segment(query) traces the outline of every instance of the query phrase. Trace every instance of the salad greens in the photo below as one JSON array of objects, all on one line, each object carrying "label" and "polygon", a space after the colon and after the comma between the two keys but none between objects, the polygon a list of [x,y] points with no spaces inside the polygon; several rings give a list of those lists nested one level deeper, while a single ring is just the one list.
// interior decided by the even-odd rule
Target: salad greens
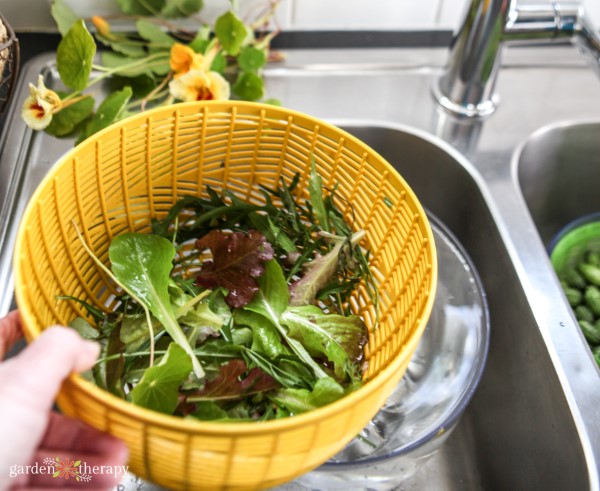
[{"label": "salad greens", "polygon": [[[361,387],[367,331],[362,319],[351,313],[349,299],[361,281],[377,306],[376,287],[368,267],[369,255],[357,243],[365,236],[363,231],[354,232],[337,206],[336,189],[325,190],[313,164],[308,185],[309,199],[302,203],[295,197],[300,179],[298,174],[288,186],[282,181],[276,189],[261,187],[264,205],[248,204],[226,190],[220,194],[207,187],[207,198],[187,196],[177,202],[164,219],[153,221],[151,234],[125,233],[114,238],[108,249],[111,269],[101,266],[120,289],[117,308],[109,313],[69,295],[61,299],[80,302],[88,316],[74,319],[70,325],[83,336],[101,343],[101,357],[88,375],[97,385],[135,404],[167,414],[217,421],[259,421],[291,416],[328,404]],[[100,263],[86,244],[85,249]]]}]

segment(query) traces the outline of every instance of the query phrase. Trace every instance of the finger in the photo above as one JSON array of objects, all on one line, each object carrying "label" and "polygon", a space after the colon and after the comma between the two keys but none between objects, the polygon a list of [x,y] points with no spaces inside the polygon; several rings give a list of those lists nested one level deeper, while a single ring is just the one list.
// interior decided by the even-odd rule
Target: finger
[{"label": "finger", "polygon": [[[19,466],[13,466],[11,484],[15,488],[29,489],[34,488],[58,488],[70,487],[90,489],[94,488],[107,489],[115,487],[123,478],[129,469],[126,464],[128,457],[128,451],[124,443],[112,436],[97,430],[84,423],[57,413],[51,413],[47,430],[38,449],[28,464],[28,470],[19,475]],[[74,465],[78,460],[79,466]]]},{"label": "finger", "polygon": [[33,451],[38,447],[47,426],[50,409],[61,384],[64,378],[73,371],[84,370],[92,365],[98,354],[99,345],[82,340],[76,332],[66,328],[54,327],[45,331],[41,336],[18,355],[0,365],[0,420],[5,422],[0,428],[0,442],[11,442],[10,446],[0,444],[0,462],[13,462],[17,464],[25,465],[30,461]]},{"label": "finger", "polygon": [[102,455],[113,456],[115,462],[119,462],[124,463],[127,458],[127,449],[124,443],[120,440],[113,436],[98,430],[80,421],[71,418],[64,415],[53,412],[51,414],[46,432],[40,444],[40,448],[50,451],[53,450],[59,451],[68,450],[74,453]]},{"label": "finger", "polygon": [[14,310],[7,314],[4,318],[0,319],[0,360],[3,359],[6,354],[12,347],[22,336],[22,332],[20,318],[18,311]]},{"label": "finger", "polygon": [[2,377],[4,382],[0,392],[3,396],[3,400],[12,400],[8,397],[14,398],[15,402],[26,405],[34,410],[49,411],[62,382],[73,371],[79,372],[90,368],[94,363],[99,353],[99,344],[83,340],[74,330],[56,326],[45,330],[39,337],[17,356],[5,362],[1,368],[2,372],[8,372],[8,376]]}]

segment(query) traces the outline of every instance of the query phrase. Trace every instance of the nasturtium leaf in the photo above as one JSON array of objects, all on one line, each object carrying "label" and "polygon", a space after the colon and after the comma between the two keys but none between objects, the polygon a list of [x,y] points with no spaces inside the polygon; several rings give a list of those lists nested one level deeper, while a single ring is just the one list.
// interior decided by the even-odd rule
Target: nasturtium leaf
[{"label": "nasturtium leaf", "polygon": [[147,369],[139,383],[133,388],[130,394],[131,403],[166,414],[172,414],[176,408],[179,400],[179,387],[188,377],[192,370],[192,362],[189,355],[177,344],[171,343],[166,354],[157,365]]},{"label": "nasturtium leaf", "polygon": [[170,274],[175,253],[175,248],[169,240],[162,237],[150,234],[132,233],[126,233],[117,236],[113,239],[109,247],[109,256],[113,273],[119,282],[134,299],[138,301],[156,317],[171,337],[191,358],[196,376],[200,378],[204,377],[204,372],[187,339],[176,319],[170,301],[168,289],[170,282]]},{"label": "nasturtium leaf", "polygon": [[129,101],[132,95],[132,91],[130,87],[125,88],[111,94],[101,103],[92,119],[87,124],[84,131],[80,136],[80,141],[107,127],[122,117],[125,110],[126,105]]},{"label": "nasturtium leaf", "polygon": [[193,50],[197,53],[204,53],[206,49],[210,42],[211,31],[210,26],[206,25],[198,29],[194,38],[188,45],[189,48]]},{"label": "nasturtium leaf", "polygon": [[166,0],[116,0],[123,13],[131,15],[154,16],[159,14],[166,5]]},{"label": "nasturtium leaf", "polygon": [[144,20],[138,20],[136,23],[136,28],[140,36],[144,39],[154,44],[167,48],[175,44],[175,40],[168,34],[161,29],[157,24]]},{"label": "nasturtium leaf", "polygon": [[151,71],[148,67],[147,63],[138,59],[129,57],[120,53],[115,53],[111,51],[103,51],[101,54],[101,61],[103,66],[110,69],[119,69],[118,75],[122,77],[137,77],[144,74],[149,75]]},{"label": "nasturtium leaf", "polygon": [[225,56],[222,51],[219,51],[215,56],[211,64],[210,69],[212,71],[214,71],[219,73],[224,74],[226,66],[227,66],[227,61]]},{"label": "nasturtium leaf", "polygon": [[262,78],[253,72],[241,72],[232,87],[233,92],[238,96],[245,100],[254,101],[261,99],[264,94],[264,83]]},{"label": "nasturtium leaf", "polygon": [[212,260],[204,262],[197,277],[197,283],[207,288],[223,287],[229,291],[225,299],[229,307],[241,307],[251,301],[258,289],[257,279],[265,272],[265,262],[273,258],[273,248],[258,231],[252,230],[247,233],[239,232],[226,233],[218,230],[214,230],[196,241],[196,247],[200,250],[210,249],[212,256]]},{"label": "nasturtium leaf", "polygon": [[53,0],[51,7],[51,14],[57,25],[58,29],[62,36],[65,36],[71,28],[80,18],[75,14],[67,3],[63,0]]},{"label": "nasturtium leaf", "polygon": [[341,379],[345,377],[345,371],[348,362],[356,364],[363,359],[363,349],[367,339],[366,334],[366,327],[360,318],[354,315],[346,316],[335,314],[326,314],[318,306],[304,306],[302,307],[290,307],[281,317],[281,322],[288,326],[290,336],[301,342],[312,356],[324,355],[333,364],[336,375]]},{"label": "nasturtium leaf", "polygon": [[200,11],[203,7],[203,0],[167,0],[161,12],[162,16],[170,18],[187,17]]},{"label": "nasturtium leaf", "polygon": [[66,136],[72,133],[78,125],[88,118],[93,113],[95,101],[90,95],[80,100],[61,109],[58,113],[54,114],[51,122],[45,131],[50,135],[58,137]]},{"label": "nasturtium leaf", "polygon": [[276,403],[284,407],[292,414],[298,414],[310,411],[333,402],[341,398],[345,393],[343,387],[330,377],[318,379],[312,391],[305,389],[296,389],[290,388],[278,390],[268,396]]},{"label": "nasturtium leaf", "polygon": [[222,15],[216,20],[214,29],[216,35],[224,50],[233,56],[237,56],[247,35],[247,31],[244,24],[231,10]]},{"label": "nasturtium leaf", "polygon": [[264,50],[251,46],[246,46],[242,48],[237,60],[242,71],[250,72],[254,71],[255,72],[264,66],[266,59],[266,55]]},{"label": "nasturtium leaf", "polygon": [[73,25],[58,45],[56,58],[57,68],[61,79],[64,84],[71,89],[80,91],[86,88],[88,84],[92,66],[93,59],[96,52],[96,44],[93,38],[85,26],[82,19]]},{"label": "nasturtium leaf", "polygon": [[125,34],[112,33],[110,39],[97,32],[95,35],[96,39],[106,46],[109,47],[116,52],[132,58],[139,58],[145,56],[146,52],[143,46],[132,43]]},{"label": "nasturtium leaf", "polygon": [[248,370],[246,363],[242,360],[231,360],[220,367],[219,373],[215,379],[206,382],[203,388],[192,393],[187,397],[187,401],[193,402],[205,400],[228,400],[237,399],[250,394],[254,394],[271,390],[278,387],[278,385],[273,378],[257,367]]}]

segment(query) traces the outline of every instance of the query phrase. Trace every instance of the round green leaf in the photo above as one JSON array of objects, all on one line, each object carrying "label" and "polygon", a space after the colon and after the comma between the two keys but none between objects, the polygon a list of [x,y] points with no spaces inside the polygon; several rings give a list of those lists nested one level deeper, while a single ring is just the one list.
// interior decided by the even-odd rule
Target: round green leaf
[{"label": "round green leaf", "polygon": [[264,83],[262,78],[253,72],[242,72],[239,76],[233,86],[233,90],[236,95],[245,100],[252,101],[258,100],[262,98],[264,93]]},{"label": "round green leaf", "polygon": [[238,62],[242,70],[246,72],[254,71],[255,72],[264,66],[266,59],[265,51],[251,46],[247,46],[242,49],[238,58]]},{"label": "round green leaf", "polygon": [[244,24],[233,12],[229,11],[219,17],[215,24],[215,33],[225,51],[234,56],[238,54],[247,34],[247,30]]},{"label": "round green leaf", "polygon": [[85,26],[83,19],[74,24],[65,36],[61,41],[57,49],[57,66],[59,73],[61,79],[66,86],[75,90],[80,91],[86,88],[88,83],[92,67],[92,63],[96,50],[96,45],[93,38]]}]

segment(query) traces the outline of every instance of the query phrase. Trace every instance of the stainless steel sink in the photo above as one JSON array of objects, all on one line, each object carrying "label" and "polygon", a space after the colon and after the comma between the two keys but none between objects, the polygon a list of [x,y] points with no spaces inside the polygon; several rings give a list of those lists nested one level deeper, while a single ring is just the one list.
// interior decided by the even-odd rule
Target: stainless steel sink
[{"label": "stainless steel sink", "polygon": [[518,174],[518,182],[532,217],[543,241],[547,243],[565,226],[572,221],[587,214],[600,211],[600,121],[593,122],[568,122],[547,126],[534,133],[519,149],[516,156],[516,167]]},{"label": "stainless steel sink", "polygon": [[[592,119],[600,114],[600,82],[569,48],[507,50],[497,87],[503,98],[495,114],[487,120],[467,123],[444,114],[436,108],[430,90],[446,58],[446,50],[417,48],[377,50],[308,50],[290,51],[285,62],[266,70],[268,95],[282,100],[287,106],[339,124],[387,158],[412,186],[422,203],[452,231],[471,257],[481,277],[487,295],[492,333],[487,365],[482,381],[460,422],[441,449],[399,489],[473,490],[600,489],[600,373],[576,326],[548,260],[543,242],[580,209],[564,205],[563,216],[551,210],[553,195],[566,186],[569,177],[558,172],[560,155],[578,152],[567,174],[583,177],[572,180],[571,189],[588,185],[590,194],[599,181],[598,148],[586,152],[578,150],[593,142],[594,125],[572,128],[573,137],[559,127],[533,136],[513,160],[513,153],[535,130],[561,120]],[[70,147],[72,142],[52,140],[42,134],[32,134],[19,119],[19,104],[27,95],[27,84],[43,71],[49,80],[56,80],[52,54],[34,59],[26,69],[0,143],[0,281],[10,286],[0,295],[0,315],[11,304],[10,263],[14,233],[26,200],[54,160]],[[600,193],[588,205],[598,206]]]}]

